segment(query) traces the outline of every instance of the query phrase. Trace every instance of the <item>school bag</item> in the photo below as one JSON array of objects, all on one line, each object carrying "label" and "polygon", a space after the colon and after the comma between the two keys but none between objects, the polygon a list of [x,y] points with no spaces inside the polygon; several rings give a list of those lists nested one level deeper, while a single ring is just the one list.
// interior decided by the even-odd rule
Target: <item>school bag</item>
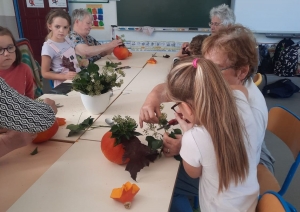
[{"label": "school bag", "polygon": [[259,52],[259,65],[257,71],[257,73],[261,73],[264,77],[265,83],[266,86],[267,84],[267,75],[265,74],[273,73],[273,70],[272,59],[268,50],[268,46],[265,44],[259,44],[258,48]]},{"label": "school bag", "polygon": [[277,98],[286,98],[291,97],[294,93],[299,92],[300,88],[296,85],[289,79],[282,79],[267,85],[263,87],[262,93],[265,95],[269,95],[270,97]]},{"label": "school bag", "polygon": [[274,74],[279,75],[277,76],[291,77],[296,75],[298,68],[298,51],[300,48],[300,47],[298,44],[294,44],[286,48],[281,52],[279,57],[277,61],[275,63],[274,70]]},{"label": "school bag", "polygon": [[280,56],[280,53],[286,48],[294,44],[293,40],[290,39],[292,38],[285,38],[281,40],[276,46],[273,58],[273,62],[272,64],[274,69],[275,65],[275,64],[278,60]]}]

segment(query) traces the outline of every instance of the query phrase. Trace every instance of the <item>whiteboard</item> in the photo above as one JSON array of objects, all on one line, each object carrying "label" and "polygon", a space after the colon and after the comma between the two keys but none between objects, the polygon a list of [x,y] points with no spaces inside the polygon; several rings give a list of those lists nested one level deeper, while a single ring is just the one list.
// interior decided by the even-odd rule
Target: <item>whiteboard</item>
[{"label": "whiteboard", "polygon": [[249,28],[256,33],[300,33],[300,0],[235,0],[234,10],[236,17],[236,23],[239,23]]}]

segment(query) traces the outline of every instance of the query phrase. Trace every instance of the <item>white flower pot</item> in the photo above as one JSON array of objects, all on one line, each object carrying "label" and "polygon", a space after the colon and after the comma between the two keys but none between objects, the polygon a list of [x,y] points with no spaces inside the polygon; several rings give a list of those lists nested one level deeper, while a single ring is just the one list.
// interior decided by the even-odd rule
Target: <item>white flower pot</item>
[{"label": "white flower pot", "polygon": [[104,112],[108,106],[109,105],[111,92],[108,92],[103,94],[95,96],[91,96],[80,93],[82,102],[87,111],[92,114],[97,115]]}]

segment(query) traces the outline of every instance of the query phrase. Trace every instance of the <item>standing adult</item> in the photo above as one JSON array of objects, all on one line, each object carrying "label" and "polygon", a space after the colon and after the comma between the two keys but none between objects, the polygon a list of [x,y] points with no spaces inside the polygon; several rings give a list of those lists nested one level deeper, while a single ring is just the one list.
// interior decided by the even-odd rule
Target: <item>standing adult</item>
[{"label": "standing adult", "polygon": [[91,14],[85,9],[75,9],[72,13],[72,24],[73,28],[69,35],[70,39],[75,43],[75,53],[83,58],[87,58],[90,62],[94,62],[107,54],[111,54],[114,48],[122,44],[122,40],[114,40],[106,44],[101,45],[96,39],[89,35],[92,28],[93,20],[92,14]]}]

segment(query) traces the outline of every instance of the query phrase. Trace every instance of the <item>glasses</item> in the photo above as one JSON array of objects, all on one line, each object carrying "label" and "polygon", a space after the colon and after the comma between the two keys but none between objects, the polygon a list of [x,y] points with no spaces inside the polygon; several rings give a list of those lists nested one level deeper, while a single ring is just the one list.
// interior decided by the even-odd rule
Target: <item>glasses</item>
[{"label": "glasses", "polygon": [[8,51],[6,52],[13,53],[16,51],[16,47],[13,45],[11,46],[6,47],[8,48],[0,48],[0,55],[4,54],[5,50],[6,50]]},{"label": "glasses", "polygon": [[220,67],[220,71],[222,71],[233,68],[234,70],[235,66],[229,66],[231,67],[221,68]]},{"label": "glasses", "polygon": [[182,103],[180,102],[175,104],[170,108],[174,111],[174,112],[178,114],[178,113],[175,108],[176,107]]},{"label": "glasses", "polygon": [[218,26],[222,25],[222,23],[214,22],[210,22],[207,24],[211,27],[212,26]]}]

